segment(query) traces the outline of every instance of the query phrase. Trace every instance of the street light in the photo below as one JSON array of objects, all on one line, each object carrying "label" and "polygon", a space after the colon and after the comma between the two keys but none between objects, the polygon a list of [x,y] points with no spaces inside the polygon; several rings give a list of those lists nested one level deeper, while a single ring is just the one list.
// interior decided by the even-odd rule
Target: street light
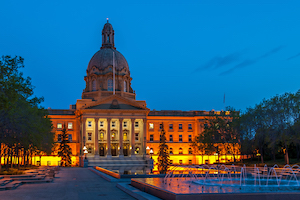
[{"label": "street light", "polygon": [[83,152],[85,156],[85,160],[86,158],[86,154],[88,153],[87,148],[85,145],[83,148]]},{"label": "street light", "polygon": [[154,153],[152,147],[150,150],[151,159],[153,154]]}]

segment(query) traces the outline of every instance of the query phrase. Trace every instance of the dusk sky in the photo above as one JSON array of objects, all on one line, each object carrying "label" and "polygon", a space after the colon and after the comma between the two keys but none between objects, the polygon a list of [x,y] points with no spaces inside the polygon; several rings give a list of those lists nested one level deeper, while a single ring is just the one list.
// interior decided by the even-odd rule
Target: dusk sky
[{"label": "dusk sky", "polygon": [[263,99],[287,92],[296,92],[300,87],[300,1],[253,0],[249,1],[201,1],[149,1],[145,4],[140,1],[55,1],[1,1],[0,55],[22,56],[25,60],[24,75],[32,77],[32,83],[35,87],[35,95],[39,97],[43,96],[45,100],[42,104],[45,108],[60,109],[67,109],[79,99],[85,86],[84,78],[89,61],[100,48],[102,43],[101,32],[107,17],[115,30],[115,45],[118,51],[122,53],[128,62],[132,79],[132,87],[136,92],[136,100],[145,100],[150,110],[224,110],[223,98],[225,93],[225,104],[241,110],[259,103]]}]

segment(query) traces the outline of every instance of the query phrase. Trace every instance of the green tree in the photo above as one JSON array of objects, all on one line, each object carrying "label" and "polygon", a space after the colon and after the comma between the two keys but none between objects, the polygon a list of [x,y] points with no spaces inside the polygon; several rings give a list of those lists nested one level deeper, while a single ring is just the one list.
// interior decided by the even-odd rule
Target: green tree
[{"label": "green tree", "polygon": [[168,149],[168,145],[166,143],[166,136],[163,124],[162,125],[162,129],[160,135],[160,142],[158,156],[158,170],[160,174],[165,174],[168,170],[168,168],[170,164],[169,153]]},{"label": "green tree", "polygon": [[72,151],[69,145],[68,146],[69,139],[68,141],[68,136],[66,128],[66,127],[65,123],[61,133],[61,141],[60,146],[58,150],[58,154],[61,158],[61,166],[66,167],[67,167],[71,166],[72,162],[71,159]]}]

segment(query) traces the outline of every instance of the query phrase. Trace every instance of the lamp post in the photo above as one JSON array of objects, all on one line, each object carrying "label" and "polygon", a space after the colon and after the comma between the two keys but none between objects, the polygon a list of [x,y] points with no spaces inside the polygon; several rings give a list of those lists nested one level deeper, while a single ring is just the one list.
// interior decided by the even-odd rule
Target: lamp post
[{"label": "lamp post", "polygon": [[146,148],[146,153],[149,154],[149,151],[150,149],[148,145]]},{"label": "lamp post", "polygon": [[150,150],[151,160],[152,158],[153,152],[154,154],[152,147]]},{"label": "lamp post", "polygon": [[87,152],[88,154],[87,148],[88,147],[84,146],[83,149],[84,156],[83,167],[88,167],[88,161],[86,157]]}]

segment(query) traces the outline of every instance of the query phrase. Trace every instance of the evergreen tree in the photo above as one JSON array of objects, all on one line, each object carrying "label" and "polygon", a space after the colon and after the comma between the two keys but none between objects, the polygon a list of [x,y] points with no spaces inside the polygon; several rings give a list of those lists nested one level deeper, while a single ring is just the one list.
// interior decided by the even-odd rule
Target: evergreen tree
[{"label": "evergreen tree", "polygon": [[72,166],[71,165],[71,158],[72,152],[70,147],[67,143],[69,142],[68,137],[67,131],[66,129],[66,125],[64,124],[62,131],[61,137],[61,141],[60,146],[58,150],[58,154],[61,158],[61,166],[66,167]]},{"label": "evergreen tree", "polygon": [[158,170],[160,174],[165,174],[167,171],[170,164],[168,148],[168,145],[166,145],[166,137],[163,125],[162,123],[162,128],[160,136],[160,141],[159,150],[158,155],[159,153],[158,160]]}]

